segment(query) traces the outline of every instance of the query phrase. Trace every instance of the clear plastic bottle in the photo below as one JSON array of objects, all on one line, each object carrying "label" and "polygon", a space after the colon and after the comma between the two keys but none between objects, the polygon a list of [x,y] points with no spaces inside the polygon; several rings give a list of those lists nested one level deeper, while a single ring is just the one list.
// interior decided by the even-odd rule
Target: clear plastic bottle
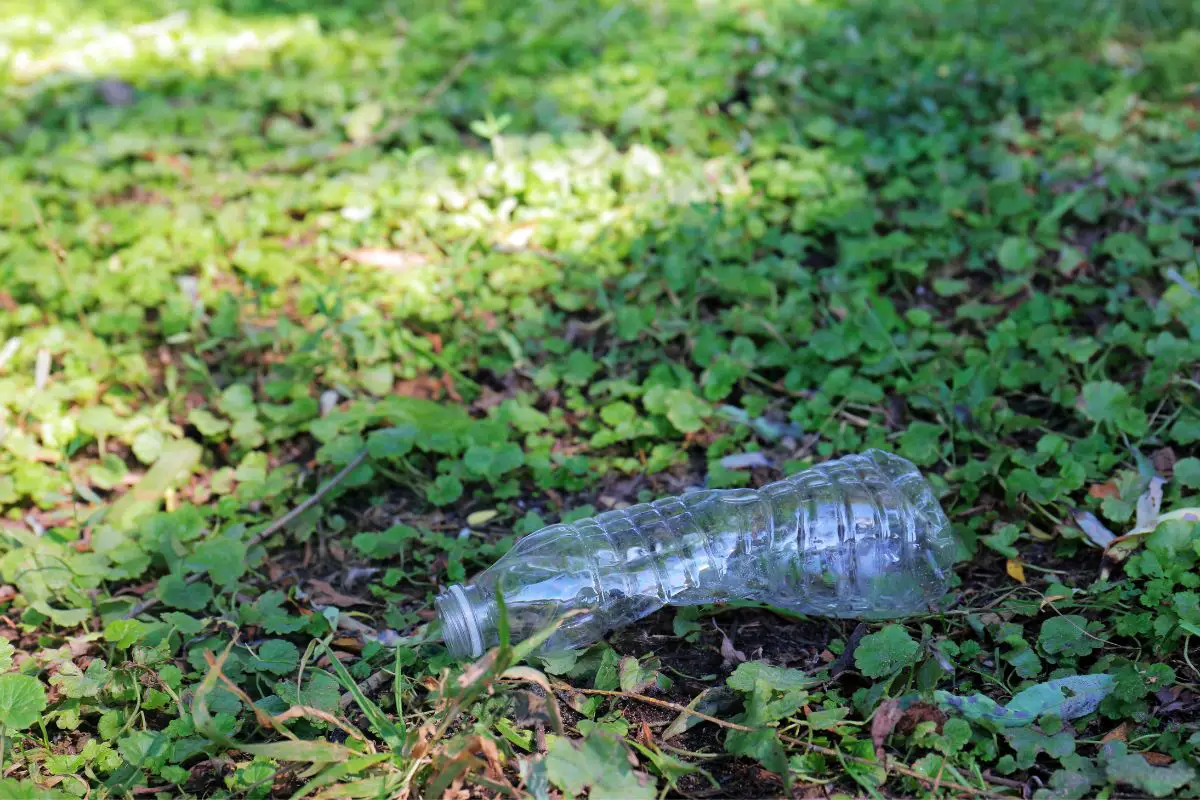
[{"label": "clear plastic bottle", "polygon": [[551,525],[519,540],[510,552],[466,585],[454,585],[435,600],[446,644],[455,655],[477,657],[498,642],[496,590],[503,592],[513,643],[539,631],[572,609],[587,611],[569,618],[541,648],[546,653],[590,645],[611,630],[634,621],[666,605],[682,606],[731,600],[753,600],[821,617],[892,618],[926,610],[944,594],[955,551],[949,524],[929,484],[910,461],[877,449],[818,465],[761,489],[705,490],[609,512],[569,524]]}]

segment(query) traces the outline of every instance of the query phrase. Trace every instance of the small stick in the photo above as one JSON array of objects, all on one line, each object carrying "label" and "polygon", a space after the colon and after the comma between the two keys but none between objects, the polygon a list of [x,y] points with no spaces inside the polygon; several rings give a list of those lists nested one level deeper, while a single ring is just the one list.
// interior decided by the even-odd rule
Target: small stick
[{"label": "small stick", "polygon": [[309,498],[281,517],[251,539],[247,544],[248,548],[255,546],[284,528],[323,499],[330,491],[338,485],[355,469],[365,460],[368,452],[364,449],[357,454],[336,474],[314,492]]},{"label": "small stick", "polygon": [[347,151],[376,144],[390,137],[402,129],[420,113],[426,110],[442,95],[451,88],[474,61],[475,57],[472,52],[467,52],[457,60],[441,79],[428,91],[424,94],[416,107],[379,131],[358,143],[352,143],[342,149]]},{"label": "small stick", "polygon": [[[67,251],[52,235],[42,215],[40,203],[35,199],[33,205],[33,210],[36,224],[43,237],[45,247],[52,255],[58,276],[65,290],[72,285],[67,275]],[[77,320],[85,333],[94,337],[81,308],[76,310]]]},{"label": "small stick", "polygon": [[567,684],[557,683],[552,685],[556,690],[577,692],[584,694],[620,697],[637,700],[644,703],[670,709],[680,713],[686,713],[725,728],[747,732],[755,732],[754,728],[723,720],[669,701],[662,700],[644,695],[619,691],[579,688],[574,687]]},{"label": "small stick", "polygon": [[[350,462],[324,484],[319,487],[311,496],[287,513],[273,522],[247,542],[247,549],[253,548],[285,527],[315,505],[366,459],[367,451],[363,449]],[[124,617],[128,619],[135,618],[159,603],[159,599],[151,597],[134,606]],[[196,572],[188,575],[185,582],[191,584],[199,580],[206,573]]]},{"label": "small stick", "polygon": [[[378,144],[394,135],[406,126],[418,115],[424,112],[443,94],[450,89],[475,59],[475,55],[469,51],[461,57],[433,87],[425,93],[414,108],[377,132],[356,142],[346,142],[322,156],[317,158],[317,162],[334,160],[362,148]],[[274,163],[255,170],[255,174],[296,171],[298,166]],[[303,169],[309,169],[307,164]]]},{"label": "small stick", "polygon": [[[382,669],[373,674],[363,681],[357,684],[359,689],[365,696],[368,696],[381,686],[388,680],[392,678],[392,674]],[[348,692],[341,696],[339,703],[340,709],[345,710],[355,702],[353,694]]]},{"label": "small stick", "polygon": [[[779,738],[787,744],[832,757],[839,758],[874,767],[881,766],[929,785],[948,789],[973,796],[990,797],[1002,797],[997,792],[948,781],[942,780],[924,775],[904,765],[891,761],[885,765],[878,762],[842,753],[837,750],[810,743],[796,738],[778,734]],[[629,692],[578,688],[565,684],[554,684],[555,689],[586,694],[622,697],[688,714],[725,728],[752,733],[758,729],[722,720],[675,703]]]},{"label": "small stick", "polygon": [[848,638],[843,651],[832,664],[830,670],[830,678],[834,680],[854,664],[854,653],[861,641],[867,633],[869,627],[864,623],[859,623]]},{"label": "small stick", "polygon": [[1020,781],[995,775],[989,770],[984,770],[983,777],[988,781],[1000,785],[1023,790],[1027,784]]}]

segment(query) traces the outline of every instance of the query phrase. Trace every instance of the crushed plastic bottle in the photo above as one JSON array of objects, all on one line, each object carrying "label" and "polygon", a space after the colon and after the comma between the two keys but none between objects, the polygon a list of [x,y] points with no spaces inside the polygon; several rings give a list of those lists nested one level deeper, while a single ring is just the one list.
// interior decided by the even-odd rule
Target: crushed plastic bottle
[{"label": "crushed plastic bottle", "polygon": [[502,592],[514,644],[540,631],[571,610],[585,610],[567,619],[540,649],[543,653],[579,648],[666,605],[683,606],[732,600],[751,600],[812,615],[871,619],[897,617],[926,610],[944,594],[956,550],[948,522],[929,484],[911,462],[878,449],[818,465],[761,489],[705,490],[609,512],[568,524],[551,525],[519,540],[510,552],[466,585],[453,585],[435,600],[447,647],[457,656],[477,657],[499,642],[497,592]]}]

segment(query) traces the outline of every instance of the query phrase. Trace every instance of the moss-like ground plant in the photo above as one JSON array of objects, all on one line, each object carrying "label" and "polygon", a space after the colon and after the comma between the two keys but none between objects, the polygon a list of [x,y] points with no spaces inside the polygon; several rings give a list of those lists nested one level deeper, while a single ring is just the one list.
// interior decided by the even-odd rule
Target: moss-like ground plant
[{"label": "moss-like ground plant", "polygon": [[[300,0],[0,0],[0,795],[7,797],[461,797],[1196,796],[1200,706],[1200,11],[1184,0],[1032,0],[1023,3],[857,0],[557,0],[443,3]],[[950,595],[926,616],[882,625],[795,618],[762,608],[710,607],[663,612],[587,651],[543,660],[507,643],[475,664],[454,662],[437,640],[431,600],[538,527],[696,487],[756,486],[825,459],[871,447],[902,453],[931,475],[963,546]]]}]

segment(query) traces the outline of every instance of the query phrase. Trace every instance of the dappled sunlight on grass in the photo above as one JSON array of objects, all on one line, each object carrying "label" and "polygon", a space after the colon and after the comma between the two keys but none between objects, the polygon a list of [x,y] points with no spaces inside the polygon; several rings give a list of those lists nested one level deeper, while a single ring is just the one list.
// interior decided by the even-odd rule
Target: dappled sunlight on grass
[{"label": "dappled sunlight on grass", "polygon": [[[13,2],[0,2],[0,637],[0,723],[6,791],[38,784],[72,793],[270,796],[441,796],[460,782],[479,791],[682,793],[757,797],[825,789],[903,795],[1118,791],[1171,792],[1194,774],[1196,687],[1186,645],[1200,629],[1194,590],[1200,387],[1200,183],[1200,15],[1192,3],[1085,0],[991,3],[853,0],[429,2]],[[521,655],[506,649],[465,670],[429,639],[431,597],[506,552],[517,534],[690,488],[759,485],[825,459],[872,447],[904,454],[928,473],[962,543],[950,610],[879,630],[722,606],[656,616],[590,649],[500,675]],[[1009,697],[1059,677],[1088,675],[1107,692],[1075,720],[993,731],[986,714],[947,719],[958,707],[1008,708]],[[580,769],[580,758],[605,759],[611,775]]]}]

